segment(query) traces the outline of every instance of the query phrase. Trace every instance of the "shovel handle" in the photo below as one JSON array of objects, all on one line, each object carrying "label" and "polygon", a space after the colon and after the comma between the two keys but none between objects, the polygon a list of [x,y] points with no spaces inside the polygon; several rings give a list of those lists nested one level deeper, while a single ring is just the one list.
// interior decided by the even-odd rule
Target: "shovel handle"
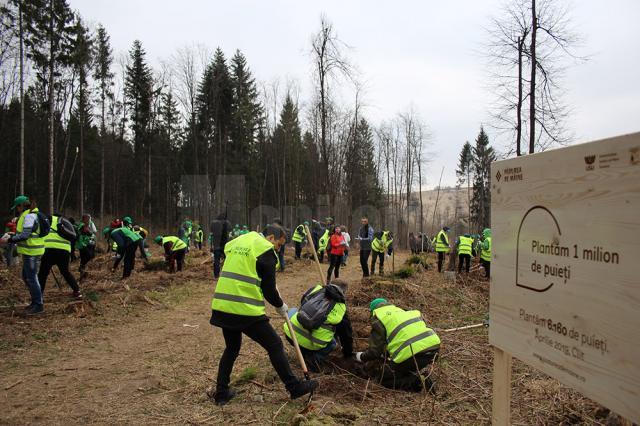
[{"label": "shovel handle", "polygon": [[289,329],[296,353],[306,379],[309,379],[309,373],[301,351],[297,340],[296,335],[291,322],[288,316],[289,315],[285,315],[285,320]]},{"label": "shovel handle", "polygon": [[305,230],[307,237],[308,242],[309,242],[312,248],[314,258],[317,265],[320,278],[320,284],[324,283],[325,279],[324,275],[317,256],[317,253],[309,227],[305,224]]}]

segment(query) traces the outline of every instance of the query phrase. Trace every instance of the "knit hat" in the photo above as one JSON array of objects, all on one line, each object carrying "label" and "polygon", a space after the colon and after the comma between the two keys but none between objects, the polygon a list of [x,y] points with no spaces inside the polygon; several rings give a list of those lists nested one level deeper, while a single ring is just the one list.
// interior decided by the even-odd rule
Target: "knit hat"
[{"label": "knit hat", "polygon": [[157,244],[161,244],[162,242],[163,237],[161,235],[157,235],[159,236],[156,236],[154,240]]},{"label": "knit hat", "polygon": [[125,225],[129,225],[133,222],[131,217],[127,216],[123,217],[122,221]]},{"label": "knit hat", "polygon": [[387,300],[383,298],[375,298],[377,299],[373,299],[370,304],[370,311],[372,311],[376,309],[381,303],[387,303]]}]

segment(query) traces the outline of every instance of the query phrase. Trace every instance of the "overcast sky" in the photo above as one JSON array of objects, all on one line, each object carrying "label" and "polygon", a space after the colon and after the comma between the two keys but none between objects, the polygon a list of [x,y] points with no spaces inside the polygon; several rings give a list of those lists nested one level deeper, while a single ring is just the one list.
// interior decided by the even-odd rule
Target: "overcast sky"
[{"label": "overcast sky", "polygon": [[[182,46],[200,43],[213,49],[220,46],[229,58],[237,48],[243,51],[256,78],[265,82],[278,77],[299,81],[302,102],[309,97],[311,74],[309,48],[311,34],[318,30],[320,17],[323,12],[333,24],[340,38],[352,47],[348,55],[359,69],[366,84],[366,116],[375,124],[413,106],[430,128],[433,138],[430,150],[434,155],[427,178],[427,187],[436,186],[441,166],[445,167],[443,184],[454,184],[458,153],[465,140],[473,141],[481,124],[487,122],[491,96],[485,86],[486,64],[481,54],[491,16],[497,15],[505,0],[413,1],[283,1],[261,0],[250,1],[86,0],[70,0],[71,7],[79,11],[88,23],[102,23],[109,33],[115,53],[126,52],[136,38],[141,40],[152,65],[156,66]],[[578,143],[640,130],[640,0],[580,0],[572,2],[571,16],[575,28],[585,40],[579,54],[590,56],[590,61],[570,67],[565,80],[566,100],[573,110],[569,123]]]}]

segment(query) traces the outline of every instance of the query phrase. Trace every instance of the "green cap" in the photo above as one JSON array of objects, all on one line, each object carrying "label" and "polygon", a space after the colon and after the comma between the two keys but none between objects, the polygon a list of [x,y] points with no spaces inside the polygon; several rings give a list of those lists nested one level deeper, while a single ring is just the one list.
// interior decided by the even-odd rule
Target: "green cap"
[{"label": "green cap", "polygon": [[162,242],[163,237],[161,235],[157,235],[159,236],[156,236],[154,240],[157,244],[161,244]]},{"label": "green cap", "polygon": [[382,298],[375,298],[377,299],[373,299],[370,304],[370,311],[372,311],[376,309],[381,303],[386,303],[387,301],[386,299]]},{"label": "green cap", "polygon": [[30,201],[28,197],[24,195],[20,195],[14,199],[13,204],[10,210],[14,211],[17,206]]},{"label": "green cap", "polygon": [[123,216],[122,222],[125,224],[132,224],[132,222],[133,222],[131,217],[127,216],[125,216],[124,218]]},{"label": "green cap", "polygon": [[309,222],[308,221],[304,221],[303,223],[305,226],[309,226]]}]

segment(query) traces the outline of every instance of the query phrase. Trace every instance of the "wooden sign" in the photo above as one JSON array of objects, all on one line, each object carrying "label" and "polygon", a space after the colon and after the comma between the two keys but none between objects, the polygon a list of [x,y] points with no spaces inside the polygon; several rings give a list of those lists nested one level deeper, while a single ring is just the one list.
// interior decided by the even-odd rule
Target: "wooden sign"
[{"label": "wooden sign", "polygon": [[[492,163],[492,250],[489,342],[497,348],[496,363],[510,369],[510,358],[504,356],[503,351],[546,373],[636,423],[640,423],[640,133],[637,133]],[[494,383],[494,389],[508,399],[503,383]],[[507,381],[511,372],[499,371],[497,375]],[[507,405],[494,397],[494,408]]]}]

